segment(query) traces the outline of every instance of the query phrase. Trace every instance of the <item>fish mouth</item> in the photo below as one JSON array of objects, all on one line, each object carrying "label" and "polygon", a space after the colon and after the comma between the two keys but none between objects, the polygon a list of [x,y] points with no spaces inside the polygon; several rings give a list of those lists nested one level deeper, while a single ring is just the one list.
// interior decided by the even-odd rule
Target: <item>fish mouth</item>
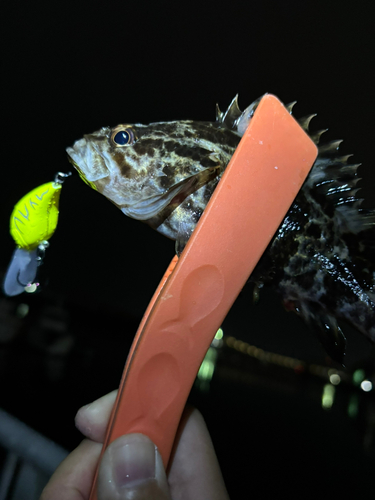
[{"label": "fish mouth", "polygon": [[66,150],[70,163],[76,168],[83,180],[94,182],[109,176],[109,171],[105,162],[100,153],[95,146],[95,144],[84,137],[73,144],[73,147],[68,147]]},{"label": "fish mouth", "polygon": [[98,189],[95,184],[87,179],[79,166],[73,159],[69,154],[67,156],[69,161],[75,169],[83,182],[84,182],[90,187],[95,190],[97,190]]}]

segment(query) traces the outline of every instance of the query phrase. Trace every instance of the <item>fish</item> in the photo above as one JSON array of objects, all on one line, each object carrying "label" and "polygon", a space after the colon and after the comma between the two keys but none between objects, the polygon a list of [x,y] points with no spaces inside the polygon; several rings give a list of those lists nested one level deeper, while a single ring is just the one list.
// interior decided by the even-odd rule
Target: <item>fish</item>
[{"label": "fish", "polygon": [[[346,348],[346,338],[338,322],[344,320],[375,343],[375,210],[361,208],[362,199],[357,196],[358,164],[350,161],[352,155],[339,154],[340,139],[321,144],[321,136],[327,129],[310,132],[310,123],[315,114],[296,120],[318,147],[318,156],[306,180],[249,279],[253,283],[255,297],[264,285],[271,285],[280,296],[286,310],[296,312],[315,334],[331,358],[343,365]],[[114,127],[103,127],[98,131],[85,135],[66,150],[70,161],[86,184],[105,196],[127,216],[144,222],[162,234],[176,241],[176,252],[180,254],[194,230],[207,204],[253,116],[261,99],[257,99],[243,111],[239,108],[237,95],[223,113],[216,104],[216,122],[185,120],[144,124],[120,124]],[[292,115],[295,102],[285,106]]]}]

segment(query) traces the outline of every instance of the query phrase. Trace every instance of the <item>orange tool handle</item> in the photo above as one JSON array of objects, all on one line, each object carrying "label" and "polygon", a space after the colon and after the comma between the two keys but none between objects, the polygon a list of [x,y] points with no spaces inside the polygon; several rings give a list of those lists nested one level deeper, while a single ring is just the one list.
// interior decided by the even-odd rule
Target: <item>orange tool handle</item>
[{"label": "orange tool handle", "polygon": [[[140,326],[127,361],[103,449],[111,442],[123,434],[136,432],[145,434],[157,445],[166,467],[183,409],[200,365],[213,338],[239,293],[268,245],[302,185],[317,156],[317,147],[275,96],[266,95],[260,103],[245,133],[185,249],[168,279],[162,281]],[[95,481],[90,500],[96,500]]]}]

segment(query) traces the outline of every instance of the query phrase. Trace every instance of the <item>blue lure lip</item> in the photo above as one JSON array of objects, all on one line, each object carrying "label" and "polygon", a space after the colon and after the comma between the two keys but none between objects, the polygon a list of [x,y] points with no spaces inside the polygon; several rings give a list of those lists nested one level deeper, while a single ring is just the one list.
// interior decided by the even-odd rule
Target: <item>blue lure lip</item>
[{"label": "blue lure lip", "polygon": [[37,270],[40,264],[39,249],[35,249],[31,252],[21,248],[17,248],[14,252],[3,282],[3,291],[8,296],[15,296],[25,292],[25,287],[34,282],[37,274]]}]

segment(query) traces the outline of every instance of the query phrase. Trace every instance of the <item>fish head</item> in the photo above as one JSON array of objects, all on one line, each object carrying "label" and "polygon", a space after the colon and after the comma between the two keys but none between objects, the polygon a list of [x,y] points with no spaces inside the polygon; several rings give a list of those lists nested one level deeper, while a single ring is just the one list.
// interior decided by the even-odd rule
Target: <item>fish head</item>
[{"label": "fish head", "polygon": [[127,215],[135,219],[146,221],[153,218],[179,196],[188,191],[201,175],[218,168],[218,161],[214,151],[206,146],[205,140],[201,138],[190,121],[163,122],[146,125],[136,124],[121,124],[114,127],[104,127],[93,133],[85,135],[71,147],[67,148],[68,158],[86,183],[105,196],[116,205]]}]

